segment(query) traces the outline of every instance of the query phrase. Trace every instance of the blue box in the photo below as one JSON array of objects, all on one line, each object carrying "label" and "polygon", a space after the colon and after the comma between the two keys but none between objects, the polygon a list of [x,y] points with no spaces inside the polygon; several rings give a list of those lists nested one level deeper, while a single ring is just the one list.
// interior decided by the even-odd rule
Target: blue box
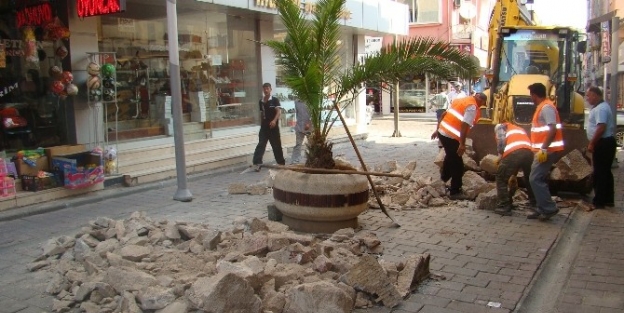
[{"label": "blue box", "polygon": [[52,157],[52,168],[61,172],[63,179],[65,188],[74,189],[84,188],[104,181],[105,177],[102,156],[101,154],[88,152],[84,152],[70,155],[58,156]]}]

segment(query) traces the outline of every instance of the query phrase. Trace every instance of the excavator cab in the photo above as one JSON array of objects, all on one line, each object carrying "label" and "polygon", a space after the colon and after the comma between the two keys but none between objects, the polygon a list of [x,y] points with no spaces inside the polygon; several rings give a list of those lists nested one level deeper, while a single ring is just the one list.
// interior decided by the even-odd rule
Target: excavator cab
[{"label": "excavator cab", "polygon": [[[490,88],[484,92],[488,97],[487,107],[482,108],[482,117],[469,134],[470,138],[492,138],[494,125],[503,122],[513,122],[529,131],[532,118],[536,108],[529,95],[528,85],[539,82],[545,85],[552,101],[556,104],[563,126],[566,151],[584,147],[587,143],[584,127],[584,98],[576,92],[580,84],[577,78],[581,77],[581,67],[578,49],[579,41],[579,32],[568,27],[522,26],[501,27],[492,54]],[[477,160],[488,154],[497,154],[494,140],[486,142],[481,141],[474,145]]]},{"label": "excavator cab", "polygon": [[577,78],[581,76],[581,66],[577,46],[579,42],[579,33],[568,27],[553,27],[523,26],[521,27],[507,27],[501,28],[501,38],[498,59],[493,62],[498,64],[498,76],[495,72],[496,90],[499,95],[510,97],[507,103],[511,106],[505,110],[498,108],[497,112],[502,114],[496,119],[502,121],[510,120],[518,124],[530,124],[535,108],[528,94],[527,86],[536,82],[543,82],[549,90],[551,97],[557,106],[561,119],[569,126],[582,128],[584,116],[584,105],[582,97],[575,92],[578,88],[579,83]]}]

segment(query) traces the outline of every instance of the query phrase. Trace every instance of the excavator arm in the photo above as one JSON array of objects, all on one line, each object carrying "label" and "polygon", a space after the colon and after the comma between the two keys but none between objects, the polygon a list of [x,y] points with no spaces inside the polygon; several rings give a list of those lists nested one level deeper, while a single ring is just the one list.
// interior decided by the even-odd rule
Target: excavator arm
[{"label": "excavator arm", "polygon": [[487,61],[488,68],[492,68],[493,64],[493,55],[496,55],[494,50],[497,46],[497,42],[499,39],[500,28],[507,26],[525,26],[532,25],[531,21],[523,17],[520,6],[516,0],[497,0],[497,1],[491,13],[488,32],[489,36],[488,56]]}]

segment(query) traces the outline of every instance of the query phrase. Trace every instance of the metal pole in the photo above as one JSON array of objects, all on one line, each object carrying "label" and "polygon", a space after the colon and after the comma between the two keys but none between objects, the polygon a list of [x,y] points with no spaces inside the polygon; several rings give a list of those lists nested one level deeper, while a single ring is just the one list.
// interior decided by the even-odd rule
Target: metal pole
[{"label": "metal pole", "polygon": [[[401,135],[399,129],[399,82],[396,82],[395,87],[395,92],[396,92],[393,103],[394,109],[394,132],[392,136],[393,137],[401,137]],[[398,41],[398,35],[395,34],[394,39],[395,45]]]},{"label": "metal pole", "polygon": [[618,33],[619,33],[619,17],[616,16],[612,18],[611,27],[612,36],[611,41],[611,64],[610,71],[611,75],[610,82],[610,104],[612,109],[614,121],[616,119],[617,109],[617,104],[619,99],[618,84],[618,68],[619,62],[618,58],[619,50],[619,45],[620,45]]},{"label": "metal pole", "polygon": [[394,132],[392,136],[393,137],[402,137],[400,132],[399,129],[399,82],[396,82],[395,87],[395,92],[396,92],[393,103],[394,107]]},{"label": "metal pole", "polygon": [[171,93],[172,99],[171,103],[172,107],[175,153],[176,164],[177,184],[178,188],[173,198],[175,200],[184,202],[188,202],[192,200],[192,194],[187,188],[187,180],[184,141],[183,132],[181,82],[180,75],[179,52],[176,0],[167,0],[167,19],[168,41],[169,66]]},{"label": "metal pole", "polygon": [[[610,103],[613,115],[614,125],[617,125],[617,106],[619,99],[618,83],[619,69],[619,44],[620,46],[619,37],[619,17],[615,16],[612,18],[611,27],[612,36],[611,41],[611,63],[610,96]],[[615,157],[611,168],[618,168],[618,161]]]}]

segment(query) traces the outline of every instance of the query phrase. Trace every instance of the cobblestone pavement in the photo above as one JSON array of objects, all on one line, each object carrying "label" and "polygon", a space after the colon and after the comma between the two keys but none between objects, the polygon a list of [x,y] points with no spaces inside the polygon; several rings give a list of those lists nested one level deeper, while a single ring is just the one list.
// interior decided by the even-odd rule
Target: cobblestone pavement
[{"label": "cobblestone pavement", "polygon": [[[356,312],[437,312],[510,312],[515,309],[570,216],[570,210],[563,210],[549,222],[527,220],[522,212],[509,217],[501,217],[490,212],[455,205],[447,207],[393,212],[402,227],[390,229],[391,221],[378,210],[369,210],[359,217],[363,229],[375,231],[385,246],[384,259],[399,259],[411,253],[428,253],[432,255],[431,270],[445,279],[429,280],[398,307],[391,310],[381,307]],[[204,176],[188,182],[195,200],[185,203],[173,201],[172,197],[176,190],[175,186],[157,188],[93,203],[7,221],[0,223],[0,313],[31,313],[50,312],[52,298],[43,293],[49,275],[44,272],[28,273],[25,266],[40,254],[40,245],[50,237],[73,234],[97,216],[106,216],[117,219],[127,218],[134,211],[142,210],[155,219],[205,221],[216,228],[227,228],[237,216],[266,218],[266,205],[272,201],[271,196],[227,195],[227,185],[236,182],[255,182],[264,179],[266,172],[242,174],[233,172]],[[624,219],[621,211],[623,196],[619,194],[618,209],[583,214],[595,214],[559,303],[562,312],[621,312],[624,287],[624,255],[621,235]],[[418,160],[416,174],[436,177],[438,171],[432,162],[438,151],[437,144],[428,139],[435,125],[432,121],[409,119],[401,122],[401,138],[392,138],[393,120],[386,118],[375,118],[369,130],[369,139],[359,144],[361,154],[369,165],[395,159],[402,164],[412,160]],[[355,162],[355,154],[350,146],[340,145],[333,151]],[[590,306],[601,310],[580,310]],[[619,178],[617,191],[622,190]],[[622,170],[617,168],[618,178]]]}]

